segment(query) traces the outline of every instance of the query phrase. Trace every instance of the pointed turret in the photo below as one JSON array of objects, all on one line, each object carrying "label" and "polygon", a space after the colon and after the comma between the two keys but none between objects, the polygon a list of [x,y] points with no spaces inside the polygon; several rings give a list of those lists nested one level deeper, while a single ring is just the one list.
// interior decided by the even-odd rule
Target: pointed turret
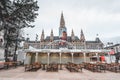
[{"label": "pointed turret", "polygon": [[60,25],[61,28],[65,27],[65,23],[64,19],[63,12],[61,14]]},{"label": "pointed turret", "polygon": [[74,36],[74,32],[72,28],[71,36]]},{"label": "pointed turret", "polygon": [[73,29],[72,28],[71,36],[71,40],[74,41],[75,39],[75,37]]},{"label": "pointed turret", "polygon": [[51,29],[50,40],[51,41],[53,41],[54,40],[53,29]]},{"label": "pointed turret", "polygon": [[95,41],[99,43],[101,42],[99,38],[98,34],[96,34],[96,37]]},{"label": "pointed turret", "polygon": [[41,39],[40,41],[42,41],[40,42],[44,41],[44,30],[42,30]]},{"label": "pointed turret", "polygon": [[85,42],[85,38],[82,28],[81,30],[80,41],[81,42]]}]

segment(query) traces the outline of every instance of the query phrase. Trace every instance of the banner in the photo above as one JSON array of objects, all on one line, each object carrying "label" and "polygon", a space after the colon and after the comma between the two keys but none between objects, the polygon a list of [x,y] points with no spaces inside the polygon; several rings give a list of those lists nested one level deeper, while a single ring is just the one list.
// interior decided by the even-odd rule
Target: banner
[{"label": "banner", "polygon": [[116,51],[112,50],[108,53],[111,54],[115,54],[115,52]]}]

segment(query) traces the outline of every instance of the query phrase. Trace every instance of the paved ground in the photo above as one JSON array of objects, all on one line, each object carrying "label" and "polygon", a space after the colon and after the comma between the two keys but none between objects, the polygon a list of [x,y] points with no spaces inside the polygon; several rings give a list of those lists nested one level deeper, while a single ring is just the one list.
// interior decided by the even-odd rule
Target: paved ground
[{"label": "paved ground", "polygon": [[106,73],[102,73],[92,72],[84,69],[82,73],[80,72],[70,72],[65,68],[62,69],[64,70],[60,70],[57,72],[46,72],[45,70],[39,69],[38,71],[34,72],[24,72],[24,67],[18,67],[14,69],[4,70],[0,70],[0,80],[120,80],[120,73],[117,73],[106,71]]}]

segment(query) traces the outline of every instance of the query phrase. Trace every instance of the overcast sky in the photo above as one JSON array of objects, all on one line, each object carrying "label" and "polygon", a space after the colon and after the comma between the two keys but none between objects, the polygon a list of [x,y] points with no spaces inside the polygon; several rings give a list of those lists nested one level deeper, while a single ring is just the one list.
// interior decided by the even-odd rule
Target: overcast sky
[{"label": "overcast sky", "polygon": [[76,36],[80,37],[80,32],[82,28],[86,39],[87,40],[94,40],[96,36],[96,34],[99,34],[100,39],[104,40],[105,38],[118,37],[120,36],[120,0],[38,0],[38,3],[39,7],[40,7],[38,12],[39,14],[36,20],[35,20],[36,22],[34,23],[35,27],[33,28],[28,28],[24,30],[24,35],[29,34],[29,36],[31,40],[35,40],[35,39],[37,33],[39,36],[38,40],[39,39],[40,41],[40,34],[41,36],[42,29],[44,29],[45,35],[45,36],[49,36],[51,31],[52,28],[53,30],[53,32],[56,37],[58,35],[58,31],[60,23],[61,12],[63,11],[63,13],[67,29],[67,33],[69,37],[71,34],[71,30],[73,29]]}]

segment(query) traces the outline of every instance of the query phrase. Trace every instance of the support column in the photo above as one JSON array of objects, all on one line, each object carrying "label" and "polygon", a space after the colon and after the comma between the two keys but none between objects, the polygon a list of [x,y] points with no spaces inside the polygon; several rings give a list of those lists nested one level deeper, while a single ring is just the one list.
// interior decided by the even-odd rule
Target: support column
[{"label": "support column", "polygon": [[84,62],[86,62],[86,53],[85,52],[83,53],[84,57]]},{"label": "support column", "polygon": [[112,63],[111,55],[108,51],[109,61],[109,63]]},{"label": "support column", "polygon": [[49,64],[49,57],[50,53],[46,53],[48,54],[48,66]]},{"label": "support column", "polygon": [[75,53],[71,53],[72,57],[72,63],[74,63],[73,54]]},{"label": "support column", "polygon": [[95,53],[97,57],[97,61],[99,62],[99,58],[98,53]]},{"label": "support column", "polygon": [[38,52],[36,52],[35,62],[38,62]]},{"label": "support column", "polygon": [[59,53],[60,55],[60,70],[62,70],[62,66],[61,57],[61,52]]},{"label": "support column", "polygon": [[61,63],[61,52],[59,53],[60,55],[60,65]]}]

